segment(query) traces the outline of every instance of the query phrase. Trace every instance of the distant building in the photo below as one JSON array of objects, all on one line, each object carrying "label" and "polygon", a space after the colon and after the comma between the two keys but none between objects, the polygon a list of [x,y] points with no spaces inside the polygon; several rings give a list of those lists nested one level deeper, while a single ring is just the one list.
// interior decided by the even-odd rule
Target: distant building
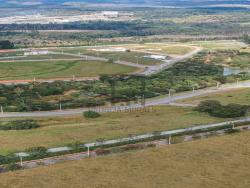
[{"label": "distant building", "polygon": [[24,52],[25,57],[26,56],[35,55],[45,55],[49,54],[49,51],[47,50],[30,50],[32,51]]},{"label": "distant building", "polygon": [[118,17],[119,16],[119,12],[115,11],[104,11],[101,13],[103,16],[110,17]]},{"label": "distant building", "polygon": [[144,58],[149,58],[159,60],[166,60],[167,57],[162,55],[146,55],[148,56],[144,56]]}]

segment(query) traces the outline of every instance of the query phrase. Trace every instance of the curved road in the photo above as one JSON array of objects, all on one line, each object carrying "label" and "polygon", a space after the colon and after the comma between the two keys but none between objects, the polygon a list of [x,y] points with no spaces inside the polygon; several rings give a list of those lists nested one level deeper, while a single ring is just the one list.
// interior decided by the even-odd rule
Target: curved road
[{"label": "curved road", "polygon": [[[143,107],[142,105],[138,104],[132,104],[134,105],[126,106],[115,106],[111,107],[89,108],[74,109],[58,111],[52,111],[30,112],[14,112],[4,113],[0,114],[0,118],[13,117],[40,117],[59,116],[72,115],[79,114],[83,113],[85,111],[92,110],[97,111],[101,113],[110,112],[121,111],[133,109],[138,109]],[[243,88],[249,88],[250,86],[250,80],[248,81],[238,83],[221,85],[219,88],[215,88],[215,87],[198,90],[194,92],[189,92],[179,93],[171,97],[167,96],[160,98],[152,99],[148,99],[148,100],[145,105],[146,106],[156,106],[161,105],[172,104],[179,100],[186,99],[211,93],[217,92],[220,91],[227,91],[232,89]]]}]

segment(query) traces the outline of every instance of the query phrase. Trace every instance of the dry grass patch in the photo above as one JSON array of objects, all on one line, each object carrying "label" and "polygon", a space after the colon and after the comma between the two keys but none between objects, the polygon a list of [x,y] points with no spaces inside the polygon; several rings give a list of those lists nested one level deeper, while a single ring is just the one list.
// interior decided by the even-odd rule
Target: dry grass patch
[{"label": "dry grass patch", "polygon": [[237,134],[180,144],[145,150],[110,156],[87,159],[79,161],[74,161],[50,166],[10,173],[0,175],[0,187],[5,188],[14,187],[19,188],[28,188],[33,187],[40,188],[45,187],[56,188],[60,187],[81,188],[99,187],[106,188],[157,188],[161,187],[176,188],[210,188],[214,187],[219,188],[245,188],[250,187],[250,182],[249,178],[250,174],[250,132],[245,132]]},{"label": "dry grass patch", "polygon": [[193,126],[194,125],[225,121],[225,119],[222,119],[211,117],[205,114],[201,114],[192,110],[192,108],[170,107],[167,106],[163,107],[158,107],[152,112],[111,113],[103,114],[100,118],[92,120],[85,119],[80,115],[76,116],[72,116],[49,118],[38,118],[38,122],[42,127],[37,129],[21,131],[0,131],[0,146],[1,144],[0,153],[4,154],[15,151],[21,151],[31,147],[40,146],[51,147],[60,146],[78,141],[87,142],[95,141],[99,139],[111,139],[136,134],[141,134],[149,132],[168,130]]},{"label": "dry grass patch", "polygon": [[250,105],[250,88],[242,88],[240,89],[235,89],[228,91],[225,92],[225,91],[214,93],[212,94],[195,97],[188,99],[177,101],[181,103],[196,104],[196,105],[198,104],[202,101],[207,100],[215,100],[220,101],[223,105],[233,103],[245,105]]}]

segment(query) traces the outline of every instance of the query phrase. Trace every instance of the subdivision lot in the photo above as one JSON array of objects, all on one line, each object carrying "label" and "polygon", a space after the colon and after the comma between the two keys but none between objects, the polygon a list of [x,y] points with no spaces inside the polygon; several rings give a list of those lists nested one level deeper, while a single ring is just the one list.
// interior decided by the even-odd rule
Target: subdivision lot
[{"label": "subdivision lot", "polygon": [[194,48],[192,44],[180,43],[148,43],[144,44],[133,44],[113,45],[93,46],[89,47],[85,46],[86,47],[78,47],[58,48],[54,48],[55,51],[64,52],[76,53],[90,51],[104,51],[117,52],[125,50],[138,51],[143,51],[149,53],[159,53],[167,55],[183,55],[187,53],[192,51]]},{"label": "subdivision lot", "polygon": [[207,49],[212,50],[219,50],[234,49],[238,49],[246,47],[247,45],[242,42],[234,40],[213,40],[209,41],[193,41],[190,43],[191,42],[186,43],[190,45],[200,46]]},{"label": "subdivision lot", "polygon": [[250,67],[250,48],[244,48],[237,51],[226,51],[218,52],[214,54],[211,54],[209,58],[211,62],[215,62],[216,64],[233,67],[237,67],[242,69],[242,71],[249,71]]},{"label": "subdivision lot", "polygon": [[230,91],[224,92],[222,91],[211,94],[200,96],[178,101],[178,102],[183,103],[193,104],[197,105],[198,104],[202,101],[207,100],[215,100],[219,101],[223,104],[228,104],[233,103],[245,105],[250,105],[250,88],[241,88],[239,89],[233,89]]},{"label": "subdivision lot", "polygon": [[[150,132],[168,130],[187,127],[201,124],[205,124],[225,121],[227,119],[222,119],[211,117],[206,114],[202,114],[194,111],[190,108],[162,106],[163,107],[156,107],[152,110],[143,112],[110,113],[104,114],[100,118],[93,120],[87,120],[80,115],[76,116],[72,116],[44,118],[38,118],[38,123],[43,127],[35,129],[19,131],[0,131],[0,146],[1,144],[0,154],[5,154],[16,151],[22,151],[30,147],[41,146],[49,147],[62,146],[66,144],[77,142],[90,142],[102,139],[110,139],[128,136],[130,135],[139,134]],[[1,121],[11,120],[9,119],[1,118]]]},{"label": "subdivision lot", "polygon": [[250,132],[244,132],[233,135],[229,135],[213,138],[157,148],[131,152],[115,155],[62,163],[50,166],[16,172],[12,172],[0,175],[0,184],[3,188],[12,186],[17,187],[74,187],[122,187],[126,188],[135,187],[142,188],[163,187],[180,188],[184,187],[189,188],[201,188],[199,187],[209,188],[213,187],[220,188],[245,188],[250,186],[249,176],[250,160],[249,156],[250,152]]},{"label": "subdivision lot", "polygon": [[54,54],[38,55],[34,55],[24,56],[24,54],[20,54],[18,55],[22,57],[15,57],[15,56],[8,58],[6,58],[3,60],[0,59],[1,61],[8,60],[16,61],[17,60],[24,60],[22,61],[29,60],[50,60],[52,61],[58,59],[72,59],[76,58],[76,57],[68,55],[60,54]]},{"label": "subdivision lot", "polygon": [[[164,58],[168,59],[172,56],[178,56],[186,54],[192,51],[196,47],[185,45],[180,43],[174,44],[176,43],[150,43],[148,44],[129,44],[110,46],[105,46],[83,47],[60,48],[53,49],[53,51],[68,53],[80,54],[94,56],[102,57],[116,61],[118,60],[147,65],[154,65],[158,64],[163,63]],[[160,57],[154,56],[149,56],[153,54]]]},{"label": "subdivision lot", "polygon": [[52,60],[54,61],[48,61],[42,62],[44,61],[34,62],[30,61],[28,62],[0,62],[0,80],[10,80],[29,79],[33,79],[34,77],[43,79],[56,78],[60,78],[71,77],[74,75],[78,77],[86,77],[97,76],[101,74],[116,74],[129,73],[133,72],[137,70],[136,68],[122,65],[108,63],[95,61],[73,61],[67,60],[61,61]]}]

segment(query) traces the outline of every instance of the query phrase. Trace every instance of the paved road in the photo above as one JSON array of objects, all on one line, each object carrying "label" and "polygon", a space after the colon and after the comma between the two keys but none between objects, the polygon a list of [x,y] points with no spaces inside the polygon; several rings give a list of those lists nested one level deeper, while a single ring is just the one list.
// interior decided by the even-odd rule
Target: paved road
[{"label": "paved road", "polygon": [[217,89],[216,87],[209,88],[197,90],[193,92],[187,92],[180,94],[175,95],[171,97],[167,97],[154,100],[150,101],[150,99],[147,103],[148,106],[162,105],[164,104],[175,103],[176,101],[190,98],[203,95],[220,91],[227,91],[232,89],[241,88],[246,88],[250,87],[250,80],[244,82],[229,84],[221,85],[220,88]]},{"label": "paved road", "polygon": [[[209,88],[198,90],[194,92],[189,92],[181,93],[171,96],[172,97],[166,96],[161,98],[155,99],[150,99],[146,102],[145,106],[153,106],[171,104],[173,105],[176,101],[190,98],[203,95],[220,91],[226,91],[237,88],[246,88],[250,87],[250,79],[249,81],[241,82],[240,83],[228,84],[220,86],[220,88]],[[14,112],[0,114],[0,118],[9,117],[41,117],[60,116],[71,115],[80,114],[85,111],[90,110],[89,108],[83,108],[79,109],[66,110],[58,111],[53,111],[31,112],[20,112],[12,113]],[[118,106],[108,107],[92,108],[91,110],[99,111],[99,112],[103,113],[108,112],[123,111],[133,109],[141,108],[143,107],[139,104],[132,104],[134,105],[126,106]]]},{"label": "paved road", "polygon": [[[166,61],[162,64],[154,66],[149,66],[145,71],[140,74],[148,76],[150,75],[155,74],[172,66],[173,65],[178,62],[183,61],[192,57],[196,54],[200,52],[201,50],[202,52],[202,48],[198,47],[197,46],[194,50],[184,55],[180,56],[179,57],[168,60],[164,60]],[[162,55],[164,55],[163,53]]]}]

